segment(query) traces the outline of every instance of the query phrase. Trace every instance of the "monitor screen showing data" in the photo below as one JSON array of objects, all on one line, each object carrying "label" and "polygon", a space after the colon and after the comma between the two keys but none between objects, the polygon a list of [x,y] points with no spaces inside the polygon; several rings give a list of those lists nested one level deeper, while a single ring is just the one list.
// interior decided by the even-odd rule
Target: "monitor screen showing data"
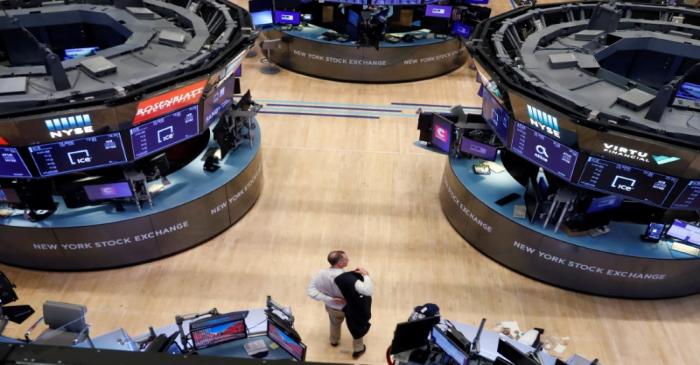
[{"label": "monitor screen showing data", "polygon": [[432,143],[440,150],[444,152],[449,153],[450,149],[452,134],[452,125],[449,120],[446,119],[438,114],[434,114],[433,125],[433,130]]},{"label": "monitor screen showing data", "polygon": [[683,82],[679,87],[676,96],[678,98],[694,101],[700,101],[700,84],[693,83],[689,82]]},{"label": "monitor screen showing data", "polygon": [[303,361],[305,357],[305,353],[306,349],[304,345],[300,342],[296,341],[290,336],[281,328],[274,323],[274,321],[268,320],[268,325],[267,336],[278,345],[291,355],[292,357],[298,361]]},{"label": "monitor screen showing data", "polygon": [[374,5],[419,5],[421,4],[421,0],[373,0],[370,2]]},{"label": "monitor screen showing data", "polygon": [[94,201],[98,201],[132,197],[133,195],[131,188],[128,182],[124,181],[122,182],[118,182],[105,184],[85,185],[84,189],[89,200]]},{"label": "monitor screen showing data", "polygon": [[149,122],[140,125],[131,129],[130,132],[132,148],[135,158],[138,159],[142,157],[167,148],[181,141],[194,137],[198,135],[198,105],[193,105]]},{"label": "monitor screen showing data", "polygon": [[576,150],[570,148],[528,127],[521,123],[515,123],[511,146],[512,151],[522,157],[567,181],[571,181],[579,154]]},{"label": "monitor screen showing data", "polygon": [[593,157],[589,157],[586,163],[581,176],[579,180],[579,184],[598,191],[615,193],[635,199],[657,205],[663,205],[679,179],[656,173],[642,169]]},{"label": "monitor screen showing data", "polygon": [[113,165],[126,162],[126,155],[120,134],[116,132],[108,134],[87,137],[29,147],[29,151],[39,171],[42,176],[51,176]]},{"label": "monitor screen showing data", "polygon": [[293,25],[299,25],[301,21],[301,14],[297,12],[289,11],[274,11],[274,21],[276,24]]},{"label": "monitor screen showing data", "polygon": [[16,178],[20,177],[25,178],[30,178],[32,176],[16,148],[10,147],[0,147],[0,177],[5,178]]},{"label": "monitor screen showing data", "polygon": [[494,161],[497,156],[497,148],[488,144],[464,137],[461,142],[460,151],[485,160]]},{"label": "monitor screen showing data", "polygon": [[689,182],[671,206],[671,209],[692,210],[700,210],[700,180],[695,180]]},{"label": "monitor screen showing data", "polygon": [[444,5],[426,5],[425,16],[429,17],[444,18],[451,18],[452,7]]},{"label": "monitor screen showing data", "polygon": [[234,92],[235,82],[235,77],[229,77],[218,88],[211,91],[204,101],[203,106],[205,128],[211,125],[211,124],[219,119],[227,107],[231,105]]},{"label": "monitor screen showing data", "polygon": [[507,141],[508,130],[510,118],[508,111],[506,110],[490,92],[487,87],[483,87],[483,94],[482,115],[484,119],[491,127],[503,143]]}]

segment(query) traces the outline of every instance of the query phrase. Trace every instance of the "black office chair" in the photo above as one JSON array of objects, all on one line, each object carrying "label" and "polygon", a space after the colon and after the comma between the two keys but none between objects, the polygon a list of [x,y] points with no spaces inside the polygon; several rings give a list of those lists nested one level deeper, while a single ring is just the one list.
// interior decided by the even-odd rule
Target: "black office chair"
[{"label": "black office chair", "polygon": [[[95,347],[89,335],[89,326],[86,322],[85,316],[87,312],[87,307],[80,305],[58,302],[48,301],[43,304],[43,316],[36,321],[25,333],[25,339],[28,343],[59,346],[74,346],[87,340],[91,348]],[[30,338],[31,333],[39,324],[43,320],[48,327],[33,342]]]}]

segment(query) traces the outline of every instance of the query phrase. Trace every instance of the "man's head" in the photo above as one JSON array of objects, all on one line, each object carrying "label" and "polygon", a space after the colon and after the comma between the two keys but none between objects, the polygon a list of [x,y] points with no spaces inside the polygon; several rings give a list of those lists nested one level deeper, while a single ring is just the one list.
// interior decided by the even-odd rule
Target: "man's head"
[{"label": "man's head", "polygon": [[338,250],[336,251],[331,251],[328,255],[327,259],[332,268],[343,268],[347,266],[349,261],[347,254],[344,251]]}]

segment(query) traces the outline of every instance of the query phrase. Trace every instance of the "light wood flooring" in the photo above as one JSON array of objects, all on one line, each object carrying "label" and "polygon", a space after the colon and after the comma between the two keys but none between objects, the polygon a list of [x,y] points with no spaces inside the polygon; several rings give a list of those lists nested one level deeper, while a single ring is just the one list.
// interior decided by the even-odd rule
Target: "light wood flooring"
[{"label": "light wood flooring", "polygon": [[[700,347],[695,336],[700,333],[700,296],[658,301],[632,301],[595,297],[555,288],[519,275],[486,258],[466,243],[452,228],[442,214],[438,199],[438,189],[446,157],[416,147],[416,118],[384,117],[377,119],[341,118],[261,114],[264,172],[264,190],[253,210],[233,227],[206,244],[167,259],[123,269],[76,273],[41,272],[0,266],[17,285],[21,301],[38,309],[45,299],[87,304],[94,336],[123,326],[132,336],[146,332],[148,325],[161,326],[173,323],[175,314],[203,311],[215,306],[224,311],[262,307],[268,293],[281,303],[291,306],[298,320],[298,329],[309,349],[308,360],[330,362],[351,362],[349,337],[346,331],[340,348],[327,345],[328,323],[322,304],[311,300],[304,294],[309,278],[327,264],[323,261],[328,251],[342,248],[349,253],[351,266],[365,266],[376,282],[373,327],[366,339],[368,350],[361,363],[384,364],[384,352],[390,342],[395,323],[405,320],[414,306],[430,301],[440,305],[445,318],[475,324],[486,316],[488,329],[501,320],[517,320],[522,328],[541,327],[550,335],[571,337],[565,356],[575,352],[590,358],[598,357],[605,364],[700,364]],[[473,72],[466,67],[433,80],[393,85],[368,85],[328,82],[284,71],[274,76],[261,75],[259,58],[245,60],[243,83],[259,99],[386,105],[396,102],[479,105]],[[11,325],[5,334],[19,337],[36,315],[22,326]],[[510,8],[508,1],[498,0],[493,5],[499,12]]]}]

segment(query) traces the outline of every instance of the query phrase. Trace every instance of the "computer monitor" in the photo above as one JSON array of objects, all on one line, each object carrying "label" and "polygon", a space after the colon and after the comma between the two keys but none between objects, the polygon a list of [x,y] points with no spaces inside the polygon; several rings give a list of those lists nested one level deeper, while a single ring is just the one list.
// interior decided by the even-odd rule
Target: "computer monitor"
[{"label": "computer monitor", "polygon": [[263,28],[269,26],[273,24],[273,16],[271,10],[263,10],[265,11],[253,12],[251,14],[252,22],[255,28]]},{"label": "computer monitor", "polygon": [[299,25],[301,22],[301,14],[297,12],[291,11],[274,11],[274,21],[276,24],[291,25]]},{"label": "computer monitor", "polygon": [[463,137],[461,142],[460,151],[467,154],[486,160],[491,161],[495,161],[497,156],[497,147],[478,141],[465,137]]},{"label": "computer monitor", "polygon": [[515,365],[540,365],[538,362],[531,358],[526,354],[517,349],[515,346],[503,339],[499,339],[497,350],[498,354],[509,361]]},{"label": "computer monitor", "polygon": [[190,333],[193,343],[194,348],[198,350],[210,347],[218,344],[248,337],[245,319],[247,312],[235,312],[214,316],[190,323]]},{"label": "computer monitor", "polygon": [[297,361],[304,361],[306,353],[306,346],[302,343],[291,336],[279,325],[274,321],[268,320],[267,327],[267,336],[289,354]]},{"label": "computer monitor", "polygon": [[453,130],[453,123],[448,119],[436,113],[433,116],[432,139],[431,143],[437,147],[440,150],[444,152],[449,153],[452,140]]},{"label": "computer monitor", "polygon": [[590,204],[585,214],[592,214],[601,212],[617,208],[622,204],[623,200],[622,198],[614,195],[611,195],[592,199]]},{"label": "computer monitor", "polygon": [[472,32],[473,28],[472,26],[464,24],[460,22],[454,22],[452,26],[452,34],[465,38],[469,38]]},{"label": "computer monitor", "polygon": [[83,187],[89,200],[95,202],[115,199],[124,198],[131,198],[133,194],[130,184],[124,180],[119,182],[116,182],[104,184],[86,185]]},{"label": "computer monitor", "polygon": [[347,11],[347,15],[348,23],[353,26],[358,28],[361,18],[361,17],[359,13],[353,10],[348,9]]},{"label": "computer monitor", "polygon": [[21,200],[18,195],[16,190],[11,188],[0,188],[0,203],[17,204],[21,203]]},{"label": "computer monitor", "polygon": [[395,354],[421,347],[427,344],[431,329],[440,322],[440,316],[434,316],[416,320],[397,324],[391,346],[391,353]]},{"label": "computer monitor", "polygon": [[681,220],[675,219],[667,231],[666,235],[675,239],[686,242],[696,245],[700,245],[700,227],[691,224],[687,222]]},{"label": "computer monitor", "polygon": [[73,48],[64,50],[64,60],[69,60],[81,58],[89,56],[94,55],[99,48],[100,47],[86,47],[82,48]]},{"label": "computer monitor", "polygon": [[461,349],[451,340],[448,338],[447,334],[438,327],[434,326],[431,331],[431,337],[434,343],[439,347],[454,361],[459,365],[468,365],[468,355]]},{"label": "computer monitor", "polygon": [[451,18],[452,8],[453,7],[444,5],[426,5],[425,15],[426,17],[445,18]]}]

